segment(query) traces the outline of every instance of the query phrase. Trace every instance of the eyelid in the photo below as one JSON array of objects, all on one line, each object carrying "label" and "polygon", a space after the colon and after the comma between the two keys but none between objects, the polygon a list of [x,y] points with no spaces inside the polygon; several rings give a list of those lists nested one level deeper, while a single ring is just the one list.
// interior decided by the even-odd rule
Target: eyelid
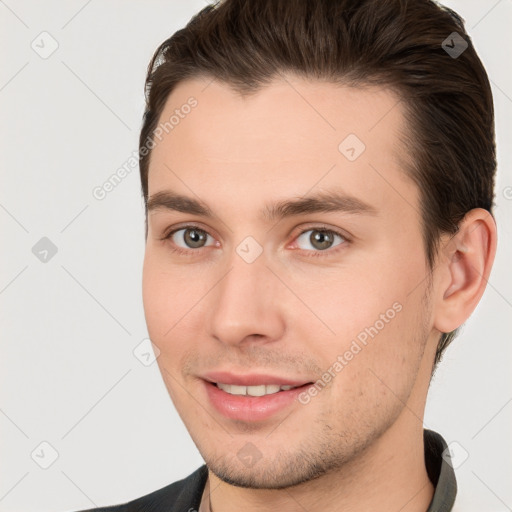
[{"label": "eyelid", "polygon": [[337,227],[332,227],[326,224],[321,223],[312,223],[309,225],[300,225],[297,229],[292,231],[293,239],[296,240],[300,236],[306,232],[313,230],[331,232],[341,236],[344,240],[348,241],[352,241],[352,236],[348,234],[345,230]]},{"label": "eyelid", "polygon": [[179,225],[174,225],[164,230],[164,232],[162,236],[157,239],[164,240],[168,239],[176,232],[185,229],[196,229],[199,231],[205,232],[208,236],[215,238],[210,232],[210,228],[202,227],[200,223],[190,222]]}]

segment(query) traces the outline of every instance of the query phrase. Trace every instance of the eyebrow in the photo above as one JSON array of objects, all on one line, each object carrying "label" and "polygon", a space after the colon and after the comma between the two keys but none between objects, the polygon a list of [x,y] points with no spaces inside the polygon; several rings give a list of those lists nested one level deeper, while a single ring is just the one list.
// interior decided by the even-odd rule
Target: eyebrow
[{"label": "eyebrow", "polygon": [[[337,191],[328,191],[298,198],[278,201],[265,205],[260,212],[260,218],[268,222],[272,222],[283,218],[317,213],[340,212],[352,214],[358,214],[377,215],[377,209],[371,205],[353,196]],[[159,210],[167,210],[202,216],[210,219],[215,217],[213,211],[202,201],[170,191],[161,191],[154,194],[148,199],[146,207],[148,212]]]}]

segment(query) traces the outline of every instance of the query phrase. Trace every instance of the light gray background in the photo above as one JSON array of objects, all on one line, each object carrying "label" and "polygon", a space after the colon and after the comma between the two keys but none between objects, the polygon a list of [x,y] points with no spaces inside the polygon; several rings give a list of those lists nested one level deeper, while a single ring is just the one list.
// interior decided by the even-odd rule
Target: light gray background
[{"label": "light gray background", "polygon": [[[0,0],[0,25],[2,61],[0,68],[1,146],[0,220],[2,228],[2,261],[0,268],[1,355],[0,360],[0,511],[57,512],[123,502],[150,492],[188,475],[203,462],[168,397],[156,364],[145,366],[132,352],[147,335],[141,297],[141,275],[144,246],[143,211],[137,166],[102,202],[93,197],[92,190],[103,183],[136,152],[143,108],[143,83],[147,66],[157,45],[184,25],[206,1],[73,0],[69,1]],[[454,448],[460,503],[465,511],[512,511],[512,408],[511,345],[512,289],[510,266],[512,234],[512,184],[511,161],[512,76],[510,72],[512,1],[452,0],[445,3],[460,13],[491,78],[496,108],[499,160],[497,186],[498,254],[485,296],[454,345],[448,350],[431,388],[424,425],[440,432]],[[57,246],[58,253],[44,264],[31,251],[40,238],[47,237]],[[46,60],[37,53],[51,50],[52,40],[42,32],[47,31],[59,46]],[[50,463],[54,449],[59,456],[47,470],[39,466]]]}]

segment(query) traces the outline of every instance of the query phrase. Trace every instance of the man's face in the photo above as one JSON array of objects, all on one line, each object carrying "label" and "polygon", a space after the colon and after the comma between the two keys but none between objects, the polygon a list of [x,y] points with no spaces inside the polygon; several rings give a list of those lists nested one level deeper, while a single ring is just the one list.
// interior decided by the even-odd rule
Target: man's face
[{"label": "man's face", "polygon": [[[371,451],[386,430],[420,428],[435,342],[431,309],[426,296],[428,282],[424,247],[422,241],[418,190],[401,168],[397,155],[406,156],[399,135],[405,128],[402,105],[392,93],[381,89],[356,89],[291,78],[278,81],[245,100],[224,84],[197,80],[182,82],[169,97],[160,122],[168,121],[178,108],[181,115],[153,149],[149,174],[149,199],[155,207],[149,210],[143,282],[144,307],[150,338],[160,351],[158,363],[172,400],[209,468],[221,479],[243,486],[277,488],[300,483],[341,467]],[[320,194],[345,195],[339,210],[321,211],[313,206],[332,204],[325,200],[309,203],[310,209],[281,209],[282,216],[269,216],[274,204],[311,198]],[[174,211],[170,201],[154,200],[163,191],[202,202],[212,213]],[[263,384],[305,385],[298,389],[278,391]],[[219,388],[213,383],[247,385],[249,393],[263,396],[232,395],[246,392],[245,387]],[[196,108],[182,108],[191,95],[197,100]]]}]

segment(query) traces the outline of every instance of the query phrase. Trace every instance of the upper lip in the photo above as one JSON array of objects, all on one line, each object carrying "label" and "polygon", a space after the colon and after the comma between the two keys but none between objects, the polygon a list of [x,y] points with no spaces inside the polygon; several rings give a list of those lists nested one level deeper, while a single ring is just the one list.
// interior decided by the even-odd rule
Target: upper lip
[{"label": "upper lip", "polygon": [[280,385],[299,386],[312,382],[305,379],[292,379],[279,376],[258,373],[248,374],[236,374],[224,371],[213,371],[204,374],[202,378],[213,383],[219,383],[231,385],[251,386],[264,385]]}]

